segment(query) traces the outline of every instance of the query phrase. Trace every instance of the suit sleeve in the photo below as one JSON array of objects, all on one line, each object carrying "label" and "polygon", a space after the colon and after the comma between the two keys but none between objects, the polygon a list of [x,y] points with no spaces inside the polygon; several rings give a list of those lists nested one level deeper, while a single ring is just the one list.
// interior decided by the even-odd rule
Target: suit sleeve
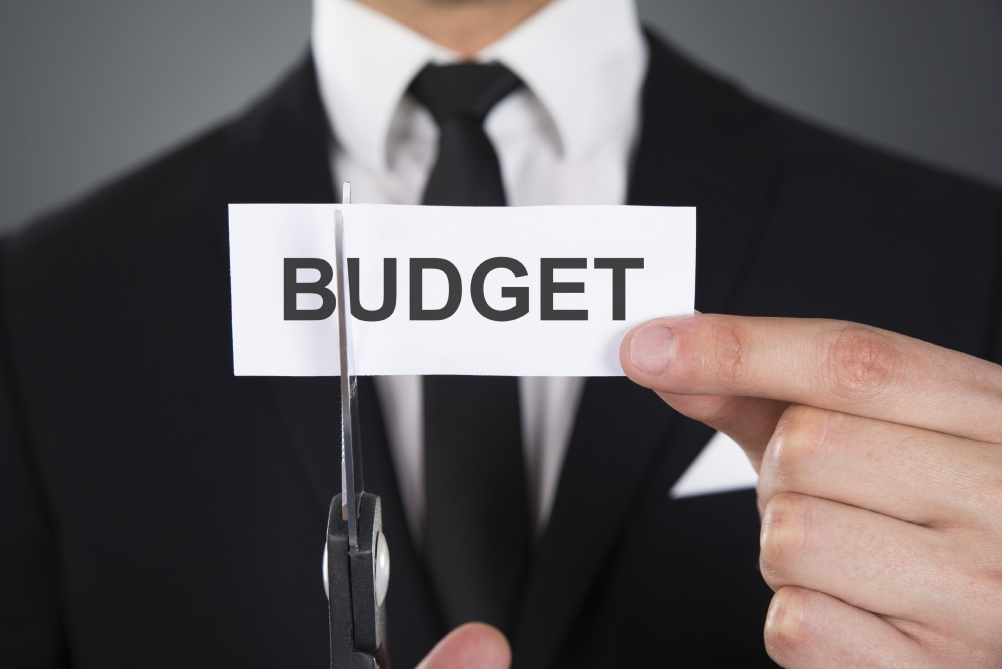
[{"label": "suit sleeve", "polygon": [[32,466],[27,430],[21,415],[13,368],[16,357],[10,346],[9,289],[5,260],[8,250],[7,245],[0,239],[0,667],[7,669],[69,667],[60,620],[55,552],[52,527],[45,508],[37,475]]}]

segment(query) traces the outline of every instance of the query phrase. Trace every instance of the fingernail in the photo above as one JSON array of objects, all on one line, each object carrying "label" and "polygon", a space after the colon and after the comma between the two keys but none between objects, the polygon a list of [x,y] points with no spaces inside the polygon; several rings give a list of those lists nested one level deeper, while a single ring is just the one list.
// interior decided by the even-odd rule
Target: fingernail
[{"label": "fingernail", "polygon": [[765,627],[765,632],[768,646],[788,647],[797,643],[802,635],[800,629],[803,622],[804,607],[803,596],[798,590],[787,588],[774,596],[768,612]]},{"label": "fingernail", "polygon": [[637,331],[633,337],[630,347],[630,354],[631,362],[643,372],[654,375],[663,373],[670,364],[675,354],[676,346],[676,339],[672,330],[662,326],[647,326]]}]

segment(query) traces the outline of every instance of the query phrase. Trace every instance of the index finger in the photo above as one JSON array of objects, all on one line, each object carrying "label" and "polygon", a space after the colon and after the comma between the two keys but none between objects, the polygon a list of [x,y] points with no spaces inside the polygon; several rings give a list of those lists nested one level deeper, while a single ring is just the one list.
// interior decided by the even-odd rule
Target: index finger
[{"label": "index finger", "polygon": [[847,322],[816,319],[754,318],[700,313],[691,317],[658,319],[639,326],[625,338],[620,355],[624,370],[633,381],[661,392],[684,395],[750,396],[784,401],[914,426],[983,441],[1002,442],[1002,366],[888,331]]}]

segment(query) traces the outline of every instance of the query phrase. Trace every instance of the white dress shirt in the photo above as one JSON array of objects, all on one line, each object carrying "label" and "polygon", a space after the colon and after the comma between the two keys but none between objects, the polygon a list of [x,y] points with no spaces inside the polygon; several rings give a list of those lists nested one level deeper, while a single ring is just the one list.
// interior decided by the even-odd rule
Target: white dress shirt
[{"label": "white dress shirt", "polygon": [[[477,61],[503,63],[527,85],[498,103],[485,120],[485,129],[497,150],[508,204],[515,206],[561,204],[624,204],[632,155],[640,124],[640,95],[648,55],[633,0],[552,0],[520,25],[478,53]],[[419,204],[437,152],[438,129],[428,112],[405,93],[412,79],[428,62],[455,62],[460,56],[355,0],[314,0],[312,43],[321,97],[336,135],[330,152],[336,180],[351,181],[354,202],[404,204]],[[520,379],[520,404],[530,500],[538,531],[546,526],[584,380],[576,378],[534,377]],[[420,541],[424,518],[423,429],[420,377],[377,377],[376,381],[401,494],[413,535]]]}]

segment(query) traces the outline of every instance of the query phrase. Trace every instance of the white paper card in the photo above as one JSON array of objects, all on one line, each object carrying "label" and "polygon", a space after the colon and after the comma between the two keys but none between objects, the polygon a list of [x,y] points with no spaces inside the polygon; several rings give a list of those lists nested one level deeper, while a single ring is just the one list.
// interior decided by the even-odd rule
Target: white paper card
[{"label": "white paper card", "polygon": [[[689,208],[574,206],[481,208],[376,205],[234,204],[229,207],[234,373],[239,376],[338,376],[337,314],[314,321],[336,297],[336,281],[318,287],[323,269],[294,269],[300,258],[335,266],[334,211],[343,211],[345,256],[358,262],[358,281],[346,292],[357,293],[357,306],[374,313],[387,306],[384,263],[396,263],[395,305],[391,313],[360,318],[356,307],[352,321],[356,373],[363,375],[445,374],[541,376],[622,376],[618,355],[621,339],[636,324],[658,316],[693,314],[695,270],[695,209]],[[424,259],[434,259],[435,267],[416,272]],[[412,275],[423,290],[412,301]],[[452,283],[438,266],[454,266]],[[287,282],[288,263],[292,262],[294,278]],[[285,320],[291,304],[296,320]]]}]

